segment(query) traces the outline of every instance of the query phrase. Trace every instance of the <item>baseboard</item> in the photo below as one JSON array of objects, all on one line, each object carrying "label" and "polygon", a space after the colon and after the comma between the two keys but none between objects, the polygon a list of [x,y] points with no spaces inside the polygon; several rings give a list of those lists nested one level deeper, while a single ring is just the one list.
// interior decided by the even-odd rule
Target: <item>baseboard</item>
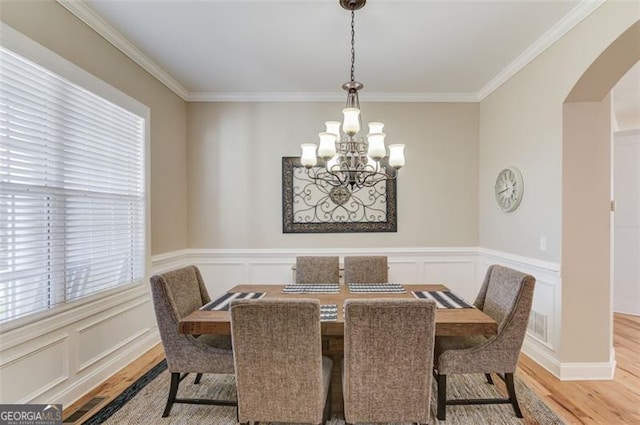
[{"label": "baseboard", "polygon": [[562,366],[555,356],[555,351],[549,348],[532,337],[527,335],[523,343],[522,352],[551,373],[560,380],[561,374]]},{"label": "baseboard", "polygon": [[612,348],[609,362],[569,363],[561,363],[560,379],[564,381],[589,380],[612,380],[614,377],[616,367],[615,352],[613,348]]},{"label": "baseboard", "polygon": [[636,305],[631,303],[622,303],[618,304],[614,304],[614,313],[628,314],[629,315],[640,316],[640,305]]}]

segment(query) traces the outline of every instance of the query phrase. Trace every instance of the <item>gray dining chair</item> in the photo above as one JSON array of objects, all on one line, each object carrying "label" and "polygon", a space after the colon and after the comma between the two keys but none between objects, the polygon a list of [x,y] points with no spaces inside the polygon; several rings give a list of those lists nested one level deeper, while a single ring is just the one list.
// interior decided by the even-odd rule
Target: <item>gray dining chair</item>
[{"label": "gray dining chair", "polygon": [[178,333],[179,320],[211,301],[198,268],[194,266],[190,266],[153,276],[150,280],[154,306],[158,327],[165,353],[168,369],[171,374],[170,390],[162,417],[168,417],[174,403],[180,403],[235,406],[236,400],[189,399],[177,398],[179,383],[190,373],[197,373],[194,384],[199,384],[203,373],[226,374],[234,374],[233,352],[230,337],[219,335],[203,335],[197,336]]},{"label": "gray dining chair", "polygon": [[339,283],[339,256],[298,256],[296,259],[296,283],[305,284],[332,283]]},{"label": "gray dining chair", "polygon": [[[520,352],[525,335],[533,298],[535,280],[533,276],[505,267],[493,265],[487,271],[483,284],[473,305],[490,316],[499,324],[496,336],[445,336],[436,338],[435,349],[435,365],[434,372],[437,382],[437,416],[439,420],[446,420],[446,406],[451,405],[486,404],[511,404],[518,418],[523,418],[515,392],[514,377]],[[447,399],[447,376],[454,374],[474,374],[485,374],[489,384],[494,384],[490,373],[497,373],[505,382],[509,398],[485,399]]]},{"label": "gray dining chair", "polygon": [[400,422],[429,423],[436,305],[433,300],[420,299],[346,300],[345,306],[343,381],[344,415],[346,423],[374,422],[379,423]]},{"label": "gray dining chair", "polygon": [[231,330],[233,343],[238,404],[237,418],[240,423],[257,422],[287,422],[319,424],[329,417],[330,405],[329,389],[331,376],[332,360],[322,356],[320,318],[320,305],[318,300],[304,299],[274,299],[270,300],[237,300],[231,302]]},{"label": "gray dining chair", "polygon": [[386,256],[344,256],[344,265],[345,283],[388,283],[388,262]]}]

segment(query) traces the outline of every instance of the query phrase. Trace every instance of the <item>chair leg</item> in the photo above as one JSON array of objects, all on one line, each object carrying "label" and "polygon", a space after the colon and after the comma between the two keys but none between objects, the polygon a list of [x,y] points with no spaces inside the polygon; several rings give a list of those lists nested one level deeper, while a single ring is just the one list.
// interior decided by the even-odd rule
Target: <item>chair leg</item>
[{"label": "chair leg", "polygon": [[325,399],[325,404],[323,412],[323,424],[327,423],[326,422],[331,420],[331,412],[332,408],[331,404],[331,382],[330,382],[326,400]]},{"label": "chair leg", "polygon": [[487,381],[490,385],[494,385],[493,378],[492,380],[491,374],[487,373],[485,373],[485,378],[486,376]]},{"label": "chair leg", "polygon": [[514,382],[514,377],[513,373],[505,373],[505,382],[509,397],[509,401],[510,400],[516,415],[519,418],[523,418],[516,396]]},{"label": "chair leg", "polygon": [[177,394],[178,388],[180,381],[180,373],[171,373],[171,378],[170,389],[167,401],[164,412],[163,411],[162,417],[167,417],[171,410]]},{"label": "chair leg", "polygon": [[437,392],[438,390],[437,399],[437,420],[446,420],[446,375],[438,373],[437,378]]},{"label": "chair leg", "polygon": [[194,382],[195,385],[199,384],[203,375],[202,373],[197,373],[196,378]]}]

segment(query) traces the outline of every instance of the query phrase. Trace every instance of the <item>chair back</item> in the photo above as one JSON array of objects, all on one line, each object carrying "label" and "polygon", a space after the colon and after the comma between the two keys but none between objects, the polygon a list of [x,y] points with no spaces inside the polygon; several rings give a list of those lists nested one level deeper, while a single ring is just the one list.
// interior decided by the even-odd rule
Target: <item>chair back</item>
[{"label": "chair back", "polygon": [[[522,346],[532,305],[535,283],[535,277],[510,268],[492,264],[488,269],[482,286],[475,301],[474,305],[493,318],[498,324],[498,332],[492,345],[515,354],[515,361],[517,364],[517,358]],[[514,364],[511,369],[516,368]]]},{"label": "chair back", "polygon": [[386,256],[345,256],[344,262],[345,283],[388,283],[388,262]]},{"label": "chair back", "polygon": [[300,256],[296,258],[296,283],[305,284],[330,283],[339,283],[339,256]]},{"label": "chair back", "polygon": [[[194,336],[179,333],[179,320],[211,301],[200,272],[196,266],[188,266],[179,269],[152,276],[150,280],[155,313],[169,369],[172,372],[205,372],[209,370],[201,367],[197,358],[200,357],[197,347],[202,344]],[[232,364],[227,364],[224,369],[233,371]]]},{"label": "chair back", "polygon": [[319,424],[322,420],[324,403],[320,319],[320,308],[318,300],[238,300],[231,303],[231,324],[238,402],[238,422],[290,422]]},{"label": "chair back", "polygon": [[343,387],[345,419],[346,423],[367,422],[412,422],[425,423],[429,422],[431,382],[432,377],[436,303],[432,300],[402,299],[374,300],[346,300],[345,305],[344,353]]}]

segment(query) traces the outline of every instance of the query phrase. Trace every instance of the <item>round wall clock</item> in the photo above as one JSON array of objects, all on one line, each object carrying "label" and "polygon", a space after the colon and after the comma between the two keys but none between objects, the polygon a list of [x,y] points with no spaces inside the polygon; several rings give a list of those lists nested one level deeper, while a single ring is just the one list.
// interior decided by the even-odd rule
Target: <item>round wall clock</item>
[{"label": "round wall clock", "polygon": [[505,212],[511,212],[517,209],[522,199],[524,186],[523,185],[523,179],[519,170],[514,167],[509,167],[500,171],[496,179],[494,190],[496,202],[500,209]]}]

